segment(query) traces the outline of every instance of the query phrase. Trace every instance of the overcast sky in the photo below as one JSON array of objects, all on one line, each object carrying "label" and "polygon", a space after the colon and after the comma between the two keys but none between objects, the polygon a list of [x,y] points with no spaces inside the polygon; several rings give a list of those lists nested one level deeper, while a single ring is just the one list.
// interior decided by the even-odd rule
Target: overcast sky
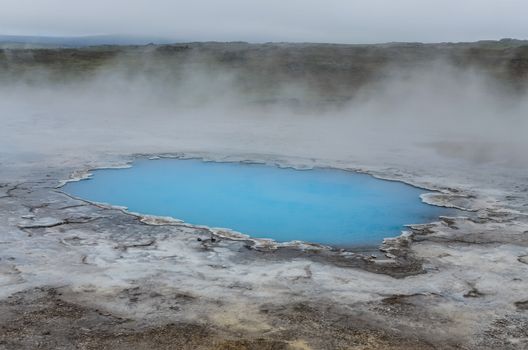
[{"label": "overcast sky", "polygon": [[296,0],[81,0],[0,0],[0,34],[69,36],[111,34],[163,37],[176,40],[193,41],[209,40],[226,41],[240,40],[253,42],[278,41],[297,41],[354,43],[404,41],[438,42],[443,41],[469,41],[510,37],[528,40],[528,0]]}]

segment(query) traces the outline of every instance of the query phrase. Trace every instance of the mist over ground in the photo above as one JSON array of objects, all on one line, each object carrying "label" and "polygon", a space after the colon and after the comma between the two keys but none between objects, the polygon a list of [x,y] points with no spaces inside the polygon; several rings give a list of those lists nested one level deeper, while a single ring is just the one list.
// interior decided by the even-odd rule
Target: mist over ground
[{"label": "mist over ground", "polygon": [[474,47],[452,48],[448,56],[444,47],[412,46],[392,47],[376,46],[258,45],[213,43],[172,46],[150,46],[128,49],[90,48],[82,50],[3,50],[0,95],[1,122],[0,149],[4,157],[18,154],[59,157],[76,154],[197,151],[232,153],[262,153],[355,160],[369,163],[423,160],[435,156],[478,164],[497,164],[510,167],[527,166],[528,97],[524,70],[516,69],[515,60],[523,59],[524,47],[497,42],[496,57],[480,54]]}]

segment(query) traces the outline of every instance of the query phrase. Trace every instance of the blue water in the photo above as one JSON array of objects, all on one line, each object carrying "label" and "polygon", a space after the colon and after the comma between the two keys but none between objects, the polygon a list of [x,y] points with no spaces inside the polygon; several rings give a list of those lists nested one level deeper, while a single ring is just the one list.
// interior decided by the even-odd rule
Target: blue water
[{"label": "blue water", "polygon": [[380,180],[368,175],[332,169],[296,170],[256,164],[205,162],[198,160],[161,159],[161,160],[137,160],[131,168],[95,170],[93,178],[84,181],[68,183],[64,188],[65,192],[87,200],[128,207],[130,211],[146,214],[178,218],[188,223],[213,227],[229,228],[259,238],[271,238],[281,242],[297,240],[340,246],[366,246],[379,244],[383,238],[399,235],[405,224],[428,222],[448,213],[448,209],[424,204],[418,196],[426,191],[398,182]]}]

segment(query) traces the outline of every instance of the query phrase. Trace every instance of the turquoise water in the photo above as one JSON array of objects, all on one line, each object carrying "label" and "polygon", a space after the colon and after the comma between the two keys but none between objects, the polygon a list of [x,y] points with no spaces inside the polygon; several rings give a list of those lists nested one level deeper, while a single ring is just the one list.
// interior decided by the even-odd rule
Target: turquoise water
[{"label": "turquoise water", "polygon": [[65,192],[87,200],[128,207],[130,211],[153,215],[174,217],[191,224],[232,229],[259,238],[271,238],[281,242],[297,240],[340,246],[366,246],[379,244],[383,238],[399,235],[405,224],[428,222],[449,213],[448,209],[424,204],[419,196],[427,191],[398,182],[380,180],[368,175],[332,169],[296,170],[255,164],[208,162],[196,160],[161,159],[136,161],[131,168],[94,170],[92,179],[67,184],[64,188]]}]

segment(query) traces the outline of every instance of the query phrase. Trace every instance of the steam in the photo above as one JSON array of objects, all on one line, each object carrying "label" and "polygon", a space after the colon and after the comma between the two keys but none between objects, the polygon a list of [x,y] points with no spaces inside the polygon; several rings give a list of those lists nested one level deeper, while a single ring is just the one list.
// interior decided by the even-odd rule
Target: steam
[{"label": "steam", "polygon": [[520,168],[528,166],[528,120],[528,97],[506,84],[475,68],[460,69],[440,60],[412,68],[388,67],[369,83],[358,87],[357,91],[337,91],[336,95],[350,98],[336,101],[318,85],[306,80],[291,81],[283,80],[256,81],[242,68],[226,68],[202,58],[191,57],[175,66],[146,55],[131,65],[129,58],[120,57],[81,79],[57,79],[56,72],[35,70],[4,77],[0,93],[0,157],[15,157],[25,154],[46,157],[68,157],[107,152],[115,153],[201,151],[231,153],[259,153],[352,160],[372,164],[387,164],[436,163],[440,160],[473,164],[489,164]]}]

